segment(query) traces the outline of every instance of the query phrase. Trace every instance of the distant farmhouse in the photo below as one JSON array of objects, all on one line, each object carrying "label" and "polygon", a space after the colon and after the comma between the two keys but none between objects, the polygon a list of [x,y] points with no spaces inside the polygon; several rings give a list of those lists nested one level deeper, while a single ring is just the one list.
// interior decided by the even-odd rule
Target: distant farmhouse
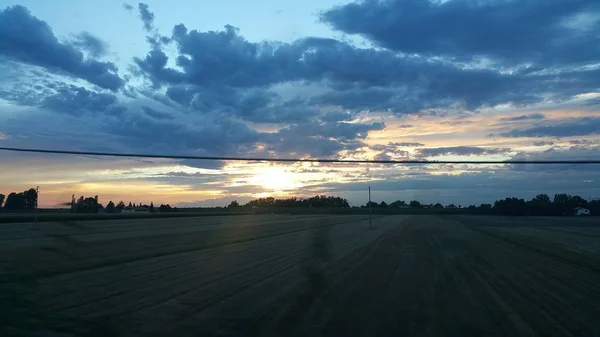
[{"label": "distant farmhouse", "polygon": [[577,216],[589,216],[590,214],[590,210],[582,207],[578,207],[573,209],[573,214]]}]

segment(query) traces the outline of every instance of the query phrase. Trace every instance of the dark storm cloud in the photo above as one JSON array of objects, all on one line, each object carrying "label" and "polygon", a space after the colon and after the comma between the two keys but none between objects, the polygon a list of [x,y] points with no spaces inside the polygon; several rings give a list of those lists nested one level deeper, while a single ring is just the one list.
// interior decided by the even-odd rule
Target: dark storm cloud
[{"label": "dark storm cloud", "polygon": [[600,134],[600,118],[594,117],[584,117],[580,118],[572,118],[565,122],[561,122],[552,124],[540,125],[525,129],[513,130],[500,134],[501,136],[514,138],[523,137],[561,137],[584,136],[596,134]]},{"label": "dark storm cloud", "polygon": [[87,32],[83,32],[75,36],[75,39],[72,43],[72,45],[88,52],[92,57],[97,58],[106,54],[108,50],[108,46],[107,43]]},{"label": "dark storm cloud", "polygon": [[470,59],[479,56],[510,63],[534,63],[538,66],[545,64],[563,65],[596,62],[600,53],[600,37],[597,33],[600,28],[600,21],[595,20],[600,14],[600,2],[593,0],[492,0],[488,1],[466,0],[436,1],[422,0],[364,0],[333,8],[323,13],[321,18],[335,29],[351,34],[359,34],[383,47],[404,52],[428,55],[440,55]]},{"label": "dark storm cloud", "polygon": [[538,120],[545,119],[545,115],[540,113],[535,113],[533,114],[523,115],[511,117],[501,118],[501,120],[506,121],[515,121],[534,120]]},{"label": "dark storm cloud", "polygon": [[454,155],[459,155],[463,156],[472,155],[490,155],[507,153],[511,150],[507,148],[486,148],[470,146],[459,146],[457,147],[447,147],[431,148],[419,149],[418,152],[421,156],[431,156]]},{"label": "dark storm cloud", "polygon": [[153,13],[149,11],[149,7],[148,5],[143,3],[138,3],[139,16],[142,21],[144,25],[144,29],[149,32],[154,29],[154,21],[155,17],[154,13]]},{"label": "dark storm cloud", "polygon": [[85,59],[82,52],[74,45],[59,42],[49,25],[33,16],[25,7],[19,6],[5,8],[0,14],[0,54],[18,61],[43,67],[53,71],[66,73],[72,76],[86,80],[101,87],[115,91],[122,87],[124,82],[117,74],[117,68],[113,63],[97,61],[91,58]]}]

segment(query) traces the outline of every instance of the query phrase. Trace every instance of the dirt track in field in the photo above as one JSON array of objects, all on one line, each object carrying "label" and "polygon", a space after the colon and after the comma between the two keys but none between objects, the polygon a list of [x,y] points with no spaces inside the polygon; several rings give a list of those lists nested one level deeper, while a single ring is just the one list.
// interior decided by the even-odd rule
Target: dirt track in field
[{"label": "dirt track in field", "polygon": [[600,259],[591,248],[598,228],[589,219],[583,227],[542,227],[545,219],[525,218],[510,220],[534,224],[537,228],[507,228],[496,217],[387,216],[374,219],[375,230],[368,230],[368,221],[358,216],[199,218],[178,219],[168,227],[163,221],[139,220],[131,223],[77,222],[78,227],[49,225],[23,243],[23,229],[2,226],[0,232],[11,233],[0,238],[3,296],[14,308],[0,316],[0,329],[6,334],[52,336],[94,335],[147,336],[476,336],[600,336]]}]

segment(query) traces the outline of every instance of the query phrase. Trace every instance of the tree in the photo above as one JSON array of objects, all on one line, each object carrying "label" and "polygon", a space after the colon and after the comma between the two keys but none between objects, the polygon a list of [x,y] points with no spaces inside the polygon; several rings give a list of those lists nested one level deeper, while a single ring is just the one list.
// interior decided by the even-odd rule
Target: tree
[{"label": "tree", "polygon": [[121,211],[125,208],[125,204],[122,200],[117,204],[116,209],[120,211]]},{"label": "tree", "polygon": [[169,204],[163,205],[165,204],[161,204],[159,207],[159,212],[172,212],[173,210]]},{"label": "tree", "polygon": [[[84,198],[82,195],[73,206],[72,204],[72,212],[79,213],[96,213],[103,207],[98,201],[98,196]],[[113,205],[114,207],[114,202]]]},{"label": "tree", "polygon": [[13,192],[9,194],[4,203],[4,208],[8,210],[34,210],[37,206],[37,193],[36,189],[31,188],[31,189],[18,193]]},{"label": "tree", "polygon": [[549,196],[545,194],[539,194],[534,198],[527,203],[529,214],[534,215],[550,215],[552,212],[552,202]]},{"label": "tree", "polygon": [[116,207],[114,203],[112,202],[114,201],[109,201],[109,202],[106,207],[106,212],[109,213],[114,213],[116,211]]},{"label": "tree", "polygon": [[388,207],[388,205],[385,201],[381,201],[381,204],[380,202],[379,207],[386,208]]},{"label": "tree", "polygon": [[444,207],[441,203],[437,203],[433,205],[433,208],[438,209],[444,208]]},{"label": "tree", "polygon": [[150,212],[154,212],[154,206],[152,201],[149,207],[150,211]]},{"label": "tree", "polygon": [[407,206],[405,202],[406,201],[397,200],[389,204],[389,207],[394,208],[398,208]]},{"label": "tree", "polygon": [[512,198],[506,198],[503,200],[499,200],[495,202],[494,206],[494,210],[497,214],[504,215],[527,215],[527,207],[526,203],[524,199]]},{"label": "tree", "polygon": [[422,206],[420,202],[416,200],[414,200],[410,202],[409,205],[412,208],[421,208],[421,206]]},{"label": "tree", "polygon": [[237,200],[235,200],[231,202],[228,206],[228,208],[235,208],[240,207],[240,206]]},{"label": "tree", "polygon": [[38,198],[36,189],[32,188],[30,188],[30,189],[24,192],[25,208],[31,210],[35,209],[37,206],[37,202]]},{"label": "tree", "polygon": [[129,208],[133,208],[134,207],[130,201],[128,206]]},{"label": "tree", "polygon": [[5,197],[5,195],[0,193],[0,207],[1,209],[4,203]]},{"label": "tree", "polygon": [[5,202],[4,207],[4,208],[8,210],[21,210],[25,209],[25,201],[24,194],[22,193],[17,193],[13,192],[8,195]]}]

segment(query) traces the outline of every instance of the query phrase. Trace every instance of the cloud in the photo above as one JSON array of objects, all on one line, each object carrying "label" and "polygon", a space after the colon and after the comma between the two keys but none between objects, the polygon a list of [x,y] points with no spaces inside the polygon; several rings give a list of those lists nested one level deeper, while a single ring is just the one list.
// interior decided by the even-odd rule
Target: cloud
[{"label": "cloud", "polygon": [[457,0],[445,1],[410,0],[386,0],[380,1],[364,0],[333,8],[321,14],[321,20],[329,24],[334,28],[348,34],[359,34],[380,46],[410,54],[435,55],[462,59],[485,58],[506,64],[534,64],[538,67],[548,65],[581,64],[596,62],[600,51],[600,38],[596,33],[600,27],[600,3],[594,0],[568,1],[526,0],[498,1]]},{"label": "cloud", "polygon": [[158,111],[147,106],[142,105],[142,111],[147,115],[153,118],[158,119],[164,119],[171,120],[175,118],[173,115],[165,112]]},{"label": "cloud", "polygon": [[143,3],[139,3],[138,6],[139,12],[139,16],[142,21],[144,25],[144,29],[149,32],[153,30],[154,26],[154,21],[155,17],[154,13],[153,13],[149,11],[149,7],[148,5]]},{"label": "cloud", "polygon": [[326,157],[331,156],[342,150],[351,150],[364,146],[362,140],[366,139],[369,131],[376,130],[382,130],[386,125],[382,123],[374,123],[370,124],[360,123],[333,122],[325,123],[316,123],[311,123],[294,124],[283,128],[275,133],[265,134],[261,137],[267,146],[267,149],[275,152],[292,156],[307,156]]},{"label": "cloud", "polygon": [[[554,147],[541,152],[528,153],[522,152],[517,154],[510,159],[514,160],[530,161],[537,160],[549,160],[574,161],[597,160],[600,158],[600,148],[577,145],[569,147]],[[558,164],[536,165],[510,165],[510,169],[514,171],[528,171],[533,172],[552,171],[565,172],[570,171],[576,176],[570,179],[575,183],[585,180],[595,180],[600,181],[600,175],[593,178],[589,177],[589,171],[596,174],[599,172],[598,165],[591,165],[572,163],[574,164]]]},{"label": "cloud", "polygon": [[446,155],[457,155],[461,156],[476,155],[489,155],[502,154],[506,153],[511,150],[507,148],[486,148],[471,146],[458,146],[456,147],[450,147],[428,148],[420,149],[416,152],[422,156],[430,157]]},{"label": "cloud", "polygon": [[600,105],[600,97],[596,97],[596,98],[589,99],[585,101],[584,105],[587,106],[595,106]]},{"label": "cloud", "polygon": [[500,120],[507,121],[515,121],[534,120],[538,120],[545,119],[545,115],[540,113],[533,113],[535,114],[522,115],[510,117],[501,118]]},{"label": "cloud", "polygon": [[[600,84],[600,69],[576,69],[566,68],[550,72],[502,71],[493,67],[478,67],[443,59],[401,54],[388,50],[356,47],[345,42],[322,38],[303,38],[288,43],[263,41],[254,43],[245,39],[237,28],[227,25],[224,30],[203,32],[188,29],[184,24],[173,27],[171,39],[177,52],[173,57],[154,47],[144,58],[134,58],[139,74],[150,80],[155,88],[167,86],[167,94],[174,100],[186,105],[194,101],[198,95],[202,96],[201,102],[206,105],[222,104],[221,95],[243,96],[245,90],[263,90],[266,94],[269,88],[279,84],[300,82],[307,85],[316,84],[328,87],[323,93],[306,99],[306,106],[333,107],[355,113],[359,111],[387,111],[395,114],[418,113],[429,111],[475,111],[481,108],[507,104],[521,107],[543,102],[569,100],[580,94],[595,91]],[[277,98],[276,94],[261,101],[266,107]],[[167,66],[171,57],[178,68]]]},{"label": "cloud", "polygon": [[333,111],[320,116],[319,119],[324,122],[350,121],[355,118],[355,114],[345,111]]},{"label": "cloud", "polygon": [[124,2],[123,7],[124,9],[128,11],[132,11],[133,10],[133,6],[129,4],[125,3]]},{"label": "cloud", "polygon": [[500,134],[501,136],[513,138],[524,137],[535,137],[539,138],[544,137],[562,137],[585,136],[589,135],[600,134],[600,118],[596,117],[581,117],[579,118],[572,118],[565,122],[561,122],[550,124],[534,126],[530,128],[509,131]]},{"label": "cloud", "polygon": [[416,142],[398,142],[389,144],[399,147],[420,147],[425,146],[425,144]]},{"label": "cloud", "polygon": [[[58,41],[49,25],[33,16],[25,7],[19,6],[7,7],[0,15],[0,55],[25,63],[43,67],[54,72],[65,73],[77,78],[86,80],[103,88],[115,91],[124,86],[124,80],[119,77],[117,68],[112,62],[100,62],[92,58],[84,59],[83,53],[75,45],[62,43]],[[90,46],[85,47],[89,50]]]},{"label": "cloud", "polygon": [[35,84],[33,85],[18,85],[10,91],[0,91],[0,97],[10,102],[25,106],[29,106],[42,108],[50,110],[54,112],[69,114],[75,116],[80,116],[86,113],[91,113],[95,115],[119,115],[126,111],[125,107],[119,103],[117,98],[114,94],[110,93],[92,91],[82,87],[59,82],[54,82],[44,85]]},{"label": "cloud", "polygon": [[552,141],[537,141],[533,143],[535,146],[550,146],[556,144]]},{"label": "cloud", "polygon": [[83,32],[75,36],[75,39],[72,43],[72,45],[88,52],[92,58],[97,58],[104,55],[108,52],[108,44],[98,38],[87,32]]},{"label": "cloud", "polygon": [[584,146],[596,145],[600,144],[600,141],[598,140],[588,140],[585,139],[581,140],[573,140],[569,141],[570,144],[577,145],[586,145]]}]

